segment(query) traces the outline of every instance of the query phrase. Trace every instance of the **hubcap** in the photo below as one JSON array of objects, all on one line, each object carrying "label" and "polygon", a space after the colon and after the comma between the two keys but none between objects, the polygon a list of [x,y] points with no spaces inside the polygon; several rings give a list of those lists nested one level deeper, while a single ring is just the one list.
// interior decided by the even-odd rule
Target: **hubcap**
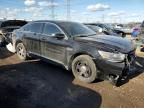
[{"label": "hubcap", "polygon": [[87,78],[91,76],[91,71],[90,67],[86,61],[78,61],[76,64],[76,68],[75,66],[77,74],[82,77]]},{"label": "hubcap", "polygon": [[80,71],[85,73],[87,71],[87,67],[85,66],[81,66],[80,69]]},{"label": "hubcap", "polygon": [[20,57],[25,57],[25,53],[24,49],[20,46],[18,48],[18,52],[17,52]]}]

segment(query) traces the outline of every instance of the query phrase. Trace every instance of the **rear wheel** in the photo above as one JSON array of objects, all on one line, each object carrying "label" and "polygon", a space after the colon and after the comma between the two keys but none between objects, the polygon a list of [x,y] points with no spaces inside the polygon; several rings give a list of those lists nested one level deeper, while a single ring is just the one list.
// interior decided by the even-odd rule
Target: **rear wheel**
[{"label": "rear wheel", "polygon": [[18,43],[16,46],[16,51],[19,58],[24,61],[25,60],[27,59],[27,55],[25,47],[23,44],[24,43]]},{"label": "rear wheel", "polygon": [[79,79],[79,80],[84,82],[89,83],[93,82],[96,78],[97,77],[96,66],[94,62],[90,56],[86,55],[81,55],[77,57],[73,60],[72,65],[72,70],[73,74],[75,77],[75,78]]}]

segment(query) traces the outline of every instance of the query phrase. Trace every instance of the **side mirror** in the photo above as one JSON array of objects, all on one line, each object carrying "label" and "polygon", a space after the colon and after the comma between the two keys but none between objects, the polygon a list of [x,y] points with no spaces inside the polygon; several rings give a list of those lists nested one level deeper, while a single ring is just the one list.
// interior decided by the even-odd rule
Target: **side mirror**
[{"label": "side mirror", "polygon": [[60,40],[65,38],[65,35],[61,33],[57,33],[52,35],[55,39],[56,38]]}]

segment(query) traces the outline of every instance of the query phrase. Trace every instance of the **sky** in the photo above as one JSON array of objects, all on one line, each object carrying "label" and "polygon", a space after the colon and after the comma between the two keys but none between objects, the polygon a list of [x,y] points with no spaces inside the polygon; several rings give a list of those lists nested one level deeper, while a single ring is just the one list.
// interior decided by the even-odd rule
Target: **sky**
[{"label": "sky", "polygon": [[[0,19],[6,18],[9,19],[16,19],[35,20],[68,20],[80,22],[95,22],[118,23],[138,22],[140,22],[144,20],[144,7],[143,9],[144,4],[144,0],[0,0]],[[67,1],[70,1],[70,10],[68,16],[67,13]]]}]

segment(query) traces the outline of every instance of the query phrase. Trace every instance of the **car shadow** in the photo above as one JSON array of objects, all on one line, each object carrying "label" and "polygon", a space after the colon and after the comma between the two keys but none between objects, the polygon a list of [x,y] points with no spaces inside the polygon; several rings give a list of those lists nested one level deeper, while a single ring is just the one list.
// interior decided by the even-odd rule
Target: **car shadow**
[{"label": "car shadow", "polygon": [[69,72],[63,69],[53,65],[40,61],[29,61],[18,64],[7,65],[5,66],[0,66],[0,107],[5,108],[100,108],[102,101],[101,95],[98,93],[87,88],[82,87],[74,84],[72,83],[73,79],[72,74]]}]

